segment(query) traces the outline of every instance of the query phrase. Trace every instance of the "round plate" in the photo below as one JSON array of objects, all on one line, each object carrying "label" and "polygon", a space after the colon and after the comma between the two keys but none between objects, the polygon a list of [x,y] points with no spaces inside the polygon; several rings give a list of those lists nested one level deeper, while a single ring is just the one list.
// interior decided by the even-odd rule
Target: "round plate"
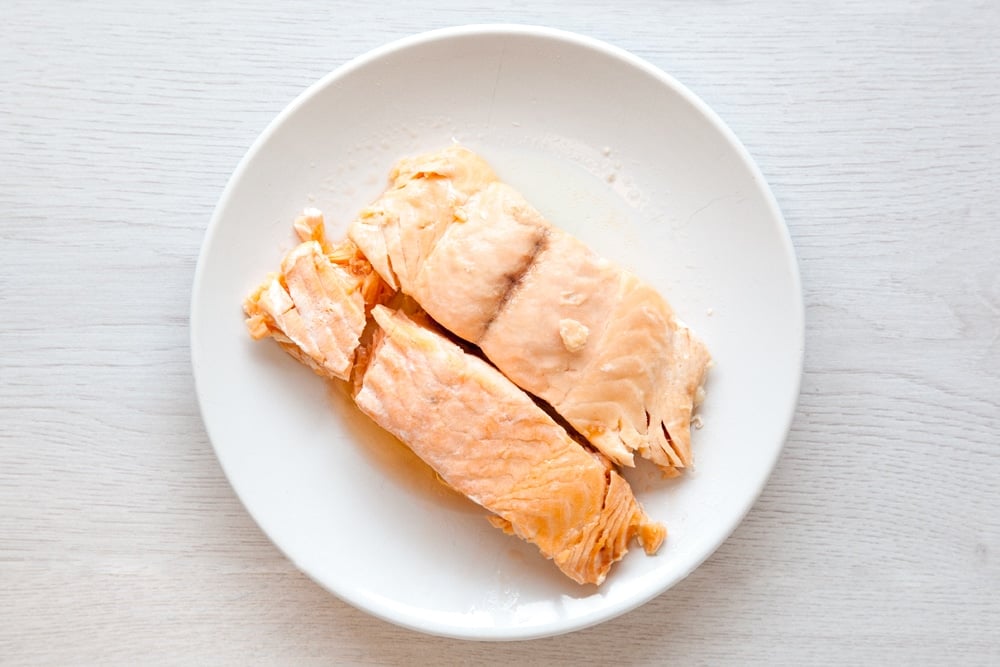
[{"label": "round plate", "polygon": [[[574,34],[524,26],[475,26],[432,32],[393,43],[347,64],[312,86],[279,115],[254,144],[231,178],[211,221],[195,275],[191,321],[192,361],[203,418],[220,462],[242,502],[268,536],[304,572],[342,599],[388,621],[429,633],[479,640],[543,637],[592,625],[639,606],[685,577],[720,545],[748,511],[776,462],[794,411],[803,356],[803,308],[793,248],[774,198],[742,145],[705,104],[666,74],[620,49]],[[649,558],[636,546],[598,588],[572,583],[532,547],[489,526],[483,510],[445,489],[409,451],[357,413],[343,389],[325,383],[268,341],[251,342],[242,323],[241,302],[294,243],[290,222],[307,205],[323,209],[332,236],[343,235],[352,217],[384,189],[389,168],[398,157],[445,146],[454,139],[478,151],[552,221],[658,287],[688,324],[706,341],[715,359],[701,416],[705,426],[692,435],[696,469],[677,480],[663,480],[645,461],[626,473],[649,515],[666,523],[671,534],[658,555]]]}]

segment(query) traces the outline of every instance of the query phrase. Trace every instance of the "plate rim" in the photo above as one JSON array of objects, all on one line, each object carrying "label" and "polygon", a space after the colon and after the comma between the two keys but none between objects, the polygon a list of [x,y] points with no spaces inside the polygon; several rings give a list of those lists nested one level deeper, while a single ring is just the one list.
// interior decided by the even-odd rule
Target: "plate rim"
[{"label": "plate rim", "polygon": [[[647,603],[683,581],[717,551],[743,521],[765,488],[785,447],[801,396],[805,348],[805,311],[799,263],[787,224],[772,190],[748,150],[718,114],[682,83],[656,66],[629,51],[599,39],[566,30],[538,25],[511,23],[475,23],[431,30],[392,40],[342,64],[312,83],[282,109],[253,141],[230,176],[216,204],[202,240],[194,273],[189,314],[189,341],[191,365],[199,414],[217,461],[237,498],[265,536],[299,571],[337,598],[364,612],[396,625],[425,634],[465,640],[494,641],[528,640],[578,631],[618,617]],[[265,530],[235,484],[230,470],[220,453],[207,418],[202,383],[199,379],[200,356],[195,336],[200,325],[199,306],[205,268],[224,211],[249,165],[275,132],[305,104],[335,81],[388,55],[427,44],[477,35],[486,36],[527,36],[565,43],[591,50],[645,73],[692,105],[728,143],[758,184],[768,210],[776,223],[781,249],[788,261],[792,288],[797,296],[791,316],[797,329],[793,397],[781,421],[783,437],[767,463],[767,473],[753,493],[746,495],[736,518],[708,542],[710,547],[677,576],[663,585],[613,605],[599,607],[571,619],[526,626],[423,626],[416,619],[402,615],[362,592],[336,590],[307,571]]]}]

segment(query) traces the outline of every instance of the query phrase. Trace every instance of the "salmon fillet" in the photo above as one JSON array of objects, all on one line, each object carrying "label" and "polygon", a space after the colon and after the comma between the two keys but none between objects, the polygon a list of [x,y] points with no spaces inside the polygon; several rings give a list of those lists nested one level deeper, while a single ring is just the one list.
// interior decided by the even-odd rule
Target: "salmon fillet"
[{"label": "salmon fillet", "polygon": [[613,563],[624,556],[631,538],[636,535],[649,554],[657,550],[665,535],[665,528],[649,520],[624,479],[586,451],[523,392],[489,364],[469,354],[443,336],[382,305],[371,311],[381,331],[374,343],[355,398],[358,407],[382,427],[399,438],[435,470],[446,483],[496,515],[492,523],[532,543],[575,582],[601,584]]},{"label": "salmon fillet", "polygon": [[287,253],[282,262],[280,272],[269,276],[244,302],[247,328],[254,339],[273,337],[287,352],[322,376],[344,380],[348,379],[354,364],[355,354],[367,322],[366,311],[390,292],[355,245],[349,239],[334,246],[326,239],[322,215],[318,211],[309,210],[295,221],[296,232],[303,242]]},{"label": "salmon fillet", "polygon": [[458,145],[401,162],[392,171],[390,188],[360,215],[348,233],[385,281],[414,298],[440,325],[480,347],[488,359],[518,386],[542,399],[610,459],[621,465],[634,465],[634,451],[656,463],[670,476],[691,465],[690,424],[711,358],[705,346],[675,315],[668,303],[652,288],[632,274],[601,257],[569,234],[551,225],[514,190],[500,181],[481,157]]},{"label": "salmon fillet", "polygon": [[[309,211],[294,223],[301,242],[283,258],[280,273],[270,275],[244,302],[248,328],[253,338],[273,337],[286,351],[324,377],[350,381],[358,407],[427,462],[442,481],[489,511],[492,525],[532,543],[564,573],[581,584],[603,582],[613,563],[623,558],[634,537],[650,555],[657,551],[665,538],[667,529],[648,518],[629,486],[603,455],[587,450],[519,388],[488,363],[468,353],[436,331],[434,322],[421,309],[409,314],[380,305],[394,294],[351,241],[332,245],[325,236],[321,214]],[[374,335],[362,337],[371,319],[377,324]]]}]

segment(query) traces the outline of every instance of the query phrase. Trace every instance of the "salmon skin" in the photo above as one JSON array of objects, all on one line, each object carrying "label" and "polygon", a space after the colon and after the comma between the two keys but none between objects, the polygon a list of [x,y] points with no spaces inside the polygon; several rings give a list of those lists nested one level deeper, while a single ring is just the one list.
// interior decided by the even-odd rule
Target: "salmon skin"
[{"label": "salmon skin", "polygon": [[284,257],[280,272],[270,275],[244,303],[248,329],[254,338],[272,337],[291,355],[324,377],[351,381],[355,404],[379,425],[397,437],[435,470],[441,480],[490,512],[490,523],[537,546],[566,576],[581,584],[602,584],[613,564],[625,555],[633,537],[652,555],[667,537],[664,526],[649,519],[624,478],[600,455],[587,450],[525,393],[489,363],[469,353],[444,336],[422,310],[409,314],[385,306],[395,290],[382,280],[353,243],[331,244],[326,238],[319,212],[309,212],[295,223],[301,242]]},{"label": "salmon skin", "polygon": [[613,264],[564,231],[548,223],[522,196],[501,181],[481,156],[455,144],[439,152],[401,160],[390,174],[390,187],[358,216],[348,233],[385,281],[415,299],[440,325],[480,347],[487,358],[520,388],[541,398],[612,461],[620,465],[634,466],[634,452],[654,462],[671,477],[692,464],[690,433],[692,412],[700,401],[710,356],[704,344],[681,322],[658,292],[633,274]]}]

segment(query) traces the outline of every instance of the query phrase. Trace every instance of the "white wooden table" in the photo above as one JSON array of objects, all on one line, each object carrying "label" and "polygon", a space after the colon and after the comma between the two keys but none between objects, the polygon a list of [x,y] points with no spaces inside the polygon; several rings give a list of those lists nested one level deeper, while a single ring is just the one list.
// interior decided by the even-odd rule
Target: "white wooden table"
[{"label": "white wooden table", "polygon": [[[712,2],[407,2],[394,9],[361,2],[105,3],[95,7],[5,0],[0,12],[0,403],[0,663],[417,664],[543,663],[669,664],[1000,664],[1000,2]],[[297,571],[266,539],[240,505],[219,469],[198,414],[189,363],[187,316],[196,256],[213,207],[238,159],[274,115],[307,85],[353,56],[397,37],[445,25],[496,21],[538,23],[582,32],[627,48],[673,74],[714,107],[753,153],[782,205],[801,263],[807,309],[807,350],[800,406],[783,456],[763,496],[735,534],[694,575],[641,609],[597,628],[553,639],[502,645],[469,643],[422,636],[371,618],[332,597]]]}]

